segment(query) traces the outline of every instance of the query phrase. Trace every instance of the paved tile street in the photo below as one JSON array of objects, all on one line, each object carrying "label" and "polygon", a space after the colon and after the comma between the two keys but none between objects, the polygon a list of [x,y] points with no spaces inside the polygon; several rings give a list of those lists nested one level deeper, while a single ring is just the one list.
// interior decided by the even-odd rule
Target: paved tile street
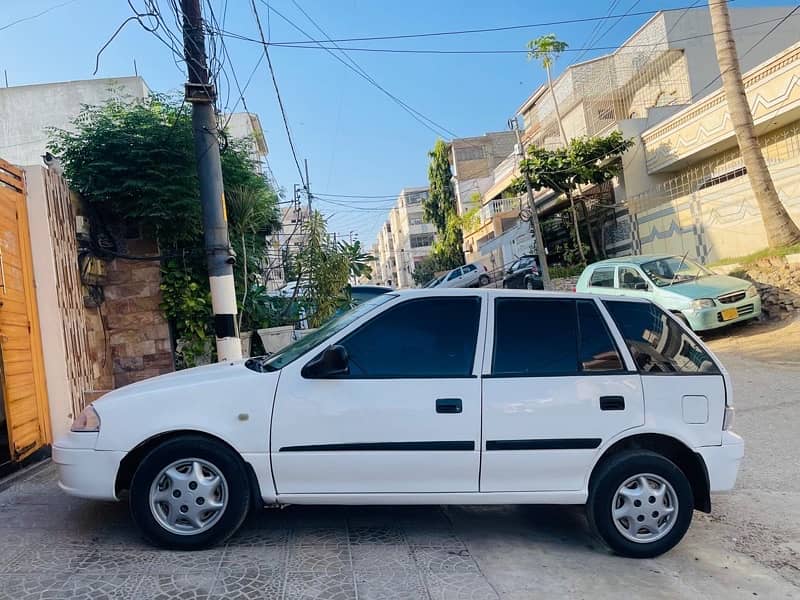
[{"label": "paved tile street", "polygon": [[745,329],[732,338],[715,337],[709,341],[733,373],[737,389],[738,428],[748,439],[748,453],[735,494],[716,499],[712,516],[695,513],[695,521],[683,542],[669,554],[654,560],[633,561],[610,555],[592,538],[580,508],[508,506],[490,507],[293,507],[264,510],[253,516],[226,546],[196,554],[156,550],[141,541],[129,517],[126,505],[69,499],[57,489],[53,465],[44,465],[0,490],[0,596],[1,600],[202,599],[394,599],[459,600],[557,598],[618,598],[622,589],[652,598],[797,598],[800,594],[800,542],[797,477],[787,478],[787,469],[800,463],[795,438],[800,406],[796,385],[800,364],[789,350],[799,338],[800,323],[780,331]]}]

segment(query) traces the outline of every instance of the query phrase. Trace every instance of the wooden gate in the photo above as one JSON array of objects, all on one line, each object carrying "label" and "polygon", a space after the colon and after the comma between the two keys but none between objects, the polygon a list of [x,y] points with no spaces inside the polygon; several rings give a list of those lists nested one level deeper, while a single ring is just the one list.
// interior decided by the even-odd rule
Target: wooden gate
[{"label": "wooden gate", "polygon": [[38,314],[36,304],[23,171],[0,159],[0,370],[3,402],[5,409],[12,460],[21,460],[51,441]]}]

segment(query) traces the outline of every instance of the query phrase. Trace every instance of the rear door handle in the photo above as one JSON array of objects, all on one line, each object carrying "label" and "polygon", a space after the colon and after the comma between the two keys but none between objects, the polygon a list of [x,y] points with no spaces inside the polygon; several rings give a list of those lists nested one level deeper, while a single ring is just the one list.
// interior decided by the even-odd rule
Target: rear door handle
[{"label": "rear door handle", "polygon": [[599,400],[600,402],[600,409],[604,411],[618,411],[625,410],[625,400],[623,396],[601,396]]},{"label": "rear door handle", "polygon": [[458,398],[441,398],[436,400],[436,412],[446,414],[457,414],[462,412],[462,400]]}]

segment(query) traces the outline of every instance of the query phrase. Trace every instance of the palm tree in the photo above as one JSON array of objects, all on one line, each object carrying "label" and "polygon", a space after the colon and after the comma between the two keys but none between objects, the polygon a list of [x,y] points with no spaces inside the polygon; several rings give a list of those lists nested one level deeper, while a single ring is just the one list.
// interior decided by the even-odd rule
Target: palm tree
[{"label": "palm tree", "polygon": [[346,258],[348,262],[350,275],[355,283],[362,276],[367,277],[371,277],[372,269],[370,262],[374,261],[374,256],[362,251],[361,244],[359,240],[350,243],[343,241],[339,243],[339,250]]},{"label": "palm tree", "polygon": [[554,90],[551,74],[551,68],[556,59],[568,48],[568,44],[557,39],[555,35],[551,33],[540,37],[528,42],[528,60],[539,60],[546,72],[547,81],[549,90],[553,103],[557,121],[563,145],[567,146],[568,140],[564,129],[563,124]]},{"label": "palm tree", "polygon": [[[568,43],[558,40],[554,33],[549,33],[528,42],[528,60],[539,60],[545,70],[550,94],[552,99],[555,115],[564,148],[568,148],[568,139],[563,124],[551,76],[551,67],[555,61],[568,47]],[[586,264],[586,259],[581,238],[577,214],[573,198],[569,195],[570,208],[576,237],[576,241],[582,262]]]},{"label": "palm tree", "polygon": [[747,98],[732,32],[727,2],[723,0],[709,0],[709,7],[715,44],[723,87],[734,131],[744,166],[761,213],[769,247],[787,246],[800,242],[800,229],[792,220],[779,198],[754,131],[753,118]]}]

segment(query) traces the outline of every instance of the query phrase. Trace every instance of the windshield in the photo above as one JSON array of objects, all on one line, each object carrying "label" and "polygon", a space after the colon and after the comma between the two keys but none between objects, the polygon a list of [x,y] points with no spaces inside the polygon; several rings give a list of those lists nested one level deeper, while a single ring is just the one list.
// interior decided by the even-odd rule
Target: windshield
[{"label": "windshield", "polygon": [[272,371],[282,368],[292,362],[312,348],[320,344],[348,326],[364,315],[372,311],[383,304],[395,298],[396,294],[382,294],[372,298],[341,314],[328,321],[318,329],[304,336],[297,341],[287,346],[281,350],[261,360],[259,370]]},{"label": "windshield", "polygon": [[657,287],[664,287],[673,284],[677,284],[708,276],[714,274],[704,267],[689,259],[677,256],[672,256],[644,263],[641,266],[642,270]]}]

